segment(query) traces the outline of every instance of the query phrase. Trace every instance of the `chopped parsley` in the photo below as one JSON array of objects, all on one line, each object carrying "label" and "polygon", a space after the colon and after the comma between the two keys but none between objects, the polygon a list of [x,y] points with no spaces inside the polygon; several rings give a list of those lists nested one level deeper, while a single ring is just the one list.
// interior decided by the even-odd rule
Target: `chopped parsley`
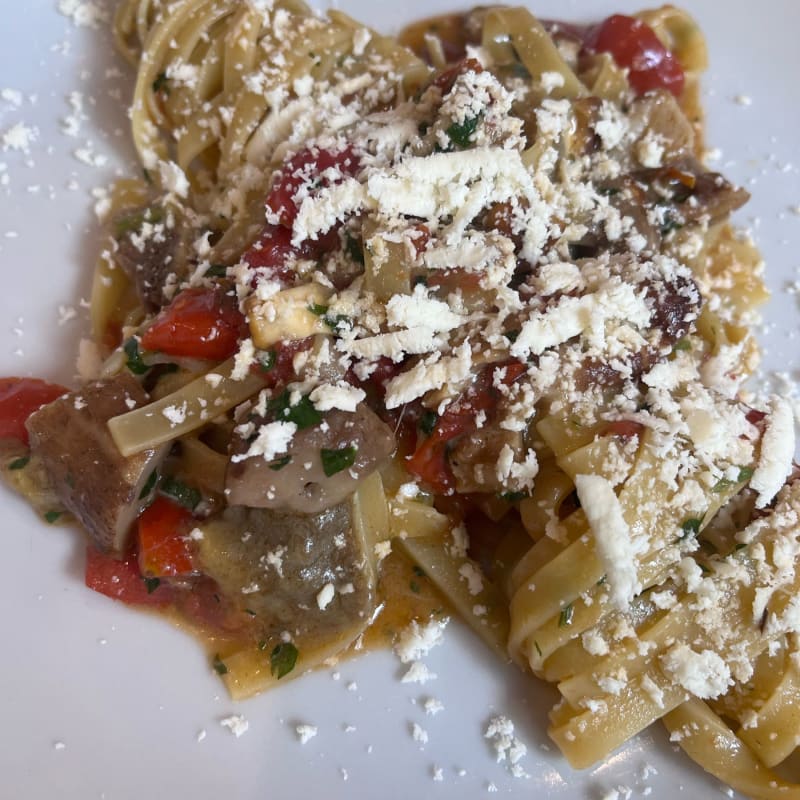
[{"label": "chopped parsley", "polygon": [[509,491],[511,492],[506,492],[499,495],[501,499],[505,500],[506,502],[513,503],[519,501],[528,497],[528,493],[524,491]]},{"label": "chopped parsley", "polygon": [[160,488],[161,493],[178,503],[178,504],[191,511],[195,509],[202,499],[202,494],[196,488],[188,486],[182,482],[170,476],[166,476],[162,480]]},{"label": "chopped parsley", "polygon": [[28,456],[25,456],[14,459],[8,466],[8,470],[19,470],[24,468],[29,463],[30,457]]},{"label": "chopped parsley", "polygon": [[541,649],[537,641],[535,640],[533,641],[534,645],[539,656],[540,658],[543,654]]},{"label": "chopped parsley", "polygon": [[269,464],[269,468],[274,471],[279,471],[289,464],[291,461],[292,456],[288,454],[274,461]]},{"label": "chopped parsley", "polygon": [[228,669],[226,664],[222,660],[218,654],[215,654],[212,664],[213,668],[218,675],[224,675],[228,673]]},{"label": "chopped parsley", "polygon": [[314,303],[308,306],[308,310],[315,315],[320,317],[324,317],[327,315],[329,308],[328,306]]},{"label": "chopped parsley", "polygon": [[44,518],[47,522],[51,524],[57,521],[61,517],[63,512],[59,511],[51,511],[45,512]]},{"label": "chopped parsley", "polygon": [[688,351],[692,349],[691,342],[688,337],[683,337],[676,342],[673,347],[673,351]]},{"label": "chopped parsley", "polygon": [[365,262],[363,250],[361,242],[348,232],[346,236],[346,251],[354,262],[363,265]]},{"label": "chopped parsley", "polygon": [[150,474],[140,493],[139,498],[140,500],[146,498],[153,490],[158,480],[159,476],[158,470],[154,470]]},{"label": "chopped parsley", "polygon": [[290,399],[290,393],[288,390],[270,402],[270,409],[277,420],[295,423],[300,430],[319,424],[323,418],[306,395],[301,398],[296,405],[292,405]]},{"label": "chopped parsley", "polygon": [[480,114],[466,119],[462,123],[453,122],[446,130],[446,134],[456,146],[463,149],[469,147],[473,136],[480,120]]},{"label": "chopped parsley", "polygon": [[290,642],[285,642],[279,644],[274,647],[270,655],[270,665],[272,675],[280,679],[292,671],[296,664],[299,653],[295,645]]},{"label": "chopped parsley", "polygon": [[701,518],[689,518],[680,526],[684,534],[679,538],[684,539],[691,536],[696,536],[699,532],[702,522]]},{"label": "chopped parsley", "polygon": [[739,468],[739,472],[736,480],[734,481],[724,478],[720,479],[711,490],[715,493],[721,493],[738,484],[748,481],[752,477],[754,469],[744,466]]},{"label": "chopped parsley", "polygon": [[562,608],[559,618],[559,627],[563,627],[571,625],[572,623],[574,612],[574,608],[572,603],[571,603]]},{"label": "chopped parsley", "polygon": [[274,350],[266,350],[258,353],[257,358],[261,370],[265,372],[270,371],[275,366],[277,359],[276,354]]},{"label": "chopped parsley", "polygon": [[166,72],[161,71],[152,83],[152,92],[157,93],[162,92],[167,95],[170,93],[170,89]]},{"label": "chopped parsley", "polygon": [[321,448],[320,455],[324,472],[327,477],[330,477],[353,465],[355,461],[357,453],[357,448],[353,446],[349,446],[338,449],[331,449]]},{"label": "chopped parsley", "polygon": [[438,421],[438,416],[433,410],[426,410],[421,416],[419,422],[420,430],[427,435],[430,436],[434,430]]},{"label": "chopped parsley", "polygon": [[206,278],[207,277],[217,277],[222,278],[226,277],[228,268],[226,265],[218,264],[211,264],[204,274]]},{"label": "chopped parsley", "polygon": [[155,577],[143,577],[143,581],[145,585],[148,594],[152,594],[160,585],[161,582],[159,578]]},{"label": "chopped parsley", "polygon": [[420,584],[415,580],[412,579],[409,584],[410,590],[414,593],[419,594],[421,590]]},{"label": "chopped parsley", "polygon": [[126,362],[127,367],[134,375],[142,375],[150,370],[150,366],[144,363],[141,357],[141,353],[139,349],[139,341],[137,337],[133,336],[124,343],[123,349],[127,357]]}]

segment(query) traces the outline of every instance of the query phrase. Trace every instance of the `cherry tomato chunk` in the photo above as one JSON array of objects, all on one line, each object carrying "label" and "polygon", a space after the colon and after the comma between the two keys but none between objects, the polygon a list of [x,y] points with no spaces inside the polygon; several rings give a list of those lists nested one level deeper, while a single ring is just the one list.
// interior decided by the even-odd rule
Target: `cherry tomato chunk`
[{"label": "cherry tomato chunk", "polygon": [[345,177],[351,177],[357,174],[361,167],[360,162],[349,146],[338,152],[322,149],[308,148],[297,153],[286,161],[280,170],[266,201],[266,208],[277,216],[280,225],[291,228],[297,216],[301,202],[298,196],[300,188],[306,186],[311,193],[316,189],[338,183]]},{"label": "cherry tomato chunk", "polygon": [[15,438],[28,445],[29,438],[25,423],[29,416],[40,408],[67,393],[68,389],[56,384],[51,384],[39,379],[27,378],[2,378],[0,382],[0,438]]},{"label": "cherry tomato chunk", "polygon": [[177,295],[171,304],[159,313],[152,324],[142,335],[141,345],[144,350],[163,352],[168,355],[216,360],[224,360],[236,352],[238,341],[245,325],[245,319],[238,309],[236,299],[217,288],[189,288]]},{"label": "cherry tomato chunk", "polygon": [[143,575],[155,577],[170,577],[191,575],[196,572],[188,539],[192,516],[189,511],[160,495],[140,516],[138,522],[138,562],[140,571]]},{"label": "cherry tomato chunk", "polygon": [[162,607],[170,603],[172,593],[169,587],[162,583],[155,586],[150,583],[150,590],[139,570],[136,554],[132,551],[122,561],[101,552],[92,545],[88,545],[86,551],[85,583],[87,587],[111,598],[128,604],[156,606]]},{"label": "cherry tomato chunk", "polygon": [[629,82],[636,93],[641,94],[654,89],[666,89],[676,96],[681,95],[685,80],[684,72],[677,59],[661,42],[649,26],[637,18],[618,14],[609,17],[590,32],[586,42],[586,49],[592,52],[607,52],[611,54],[618,66],[628,69]]}]

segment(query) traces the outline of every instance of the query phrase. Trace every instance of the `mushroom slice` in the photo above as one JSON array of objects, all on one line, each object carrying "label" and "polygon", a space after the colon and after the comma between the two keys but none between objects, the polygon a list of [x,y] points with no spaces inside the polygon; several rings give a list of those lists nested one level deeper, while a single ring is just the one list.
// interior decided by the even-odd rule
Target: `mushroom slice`
[{"label": "mushroom slice", "polygon": [[128,457],[122,456],[112,440],[106,423],[111,418],[148,402],[148,396],[132,375],[122,374],[109,380],[89,384],[80,390],[65,395],[35,412],[27,422],[32,453],[40,458],[52,487],[64,505],[82,524],[97,547],[103,551],[119,555],[125,551],[131,526],[142,510],[146,499],[141,496],[148,479],[166,454],[168,446],[150,449]]}]

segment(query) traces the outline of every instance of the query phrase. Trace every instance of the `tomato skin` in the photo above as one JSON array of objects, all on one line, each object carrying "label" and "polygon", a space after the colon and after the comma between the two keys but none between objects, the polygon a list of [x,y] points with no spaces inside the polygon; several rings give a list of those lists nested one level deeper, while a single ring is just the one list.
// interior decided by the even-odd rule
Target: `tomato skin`
[{"label": "tomato skin", "polygon": [[685,78],[683,70],[675,56],[664,46],[650,27],[640,20],[626,15],[617,14],[609,17],[590,32],[586,42],[586,49],[592,52],[610,52],[618,66],[629,69],[628,77],[631,86],[638,95],[654,89],[665,89],[679,97],[684,87]]},{"label": "tomato skin", "polygon": [[236,299],[217,288],[189,288],[177,295],[170,305],[161,311],[141,338],[141,349],[161,352],[169,355],[207,359],[220,361],[230,357],[236,352],[239,339],[246,326],[245,319],[238,309]]},{"label": "tomato skin", "polygon": [[192,513],[163,496],[158,496],[150,506],[143,511],[138,520],[138,563],[141,574],[150,577],[172,577],[193,575],[196,571],[188,539],[188,535],[192,521]]},{"label": "tomato skin", "polygon": [[495,374],[500,369],[506,369],[500,378],[501,383],[511,386],[528,368],[514,358],[505,362],[487,365],[461,397],[449,406],[438,420],[430,436],[423,440],[405,463],[406,470],[429,484],[434,491],[441,494],[453,490],[455,480],[447,458],[448,444],[459,436],[477,430],[476,416],[483,411],[489,416],[494,415],[499,399],[499,394],[494,386]]},{"label": "tomato skin", "polygon": [[349,146],[338,152],[323,149],[309,148],[300,151],[286,161],[280,170],[266,201],[266,209],[277,216],[279,225],[291,228],[298,214],[299,206],[296,197],[298,190],[305,184],[314,184],[314,188],[329,186],[338,181],[322,175],[328,169],[337,167],[342,176],[354,176],[360,171],[361,163]]},{"label": "tomato skin", "polygon": [[31,414],[69,391],[64,387],[33,378],[1,378],[0,383],[0,438],[11,438],[20,440],[27,446],[29,442],[29,437],[25,422]]},{"label": "tomato skin", "polygon": [[462,74],[472,71],[478,74],[484,71],[480,62],[474,58],[465,58],[452,67],[438,74],[430,84],[440,89],[443,95],[450,92],[457,78]]},{"label": "tomato skin", "polygon": [[132,550],[122,561],[103,553],[91,544],[86,548],[85,585],[101,594],[127,604],[162,607],[171,603],[172,593],[170,587],[162,583],[149,593],[139,569],[136,554]]},{"label": "tomato skin", "polygon": [[314,336],[302,339],[281,341],[275,344],[270,350],[273,355],[273,363],[268,369],[264,369],[260,364],[253,364],[251,372],[261,377],[267,387],[281,391],[288,383],[299,378],[294,368],[294,357],[299,353],[311,349],[314,342]]}]

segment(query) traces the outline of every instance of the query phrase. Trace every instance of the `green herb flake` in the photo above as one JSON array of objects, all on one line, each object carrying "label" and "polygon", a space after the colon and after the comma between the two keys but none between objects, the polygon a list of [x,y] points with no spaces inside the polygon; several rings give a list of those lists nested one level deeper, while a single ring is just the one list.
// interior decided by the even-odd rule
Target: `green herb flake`
[{"label": "green herb flake", "polygon": [[690,351],[692,348],[690,339],[687,337],[683,337],[676,342],[673,347],[673,351]]},{"label": "green herb flake", "polygon": [[279,680],[292,671],[296,664],[299,653],[295,645],[289,642],[284,642],[275,646],[270,655],[271,674]]},{"label": "green herb flake", "polygon": [[223,278],[227,276],[227,271],[228,267],[225,265],[219,264],[213,264],[208,267],[205,273],[205,277],[212,277]]},{"label": "green herb flake", "polygon": [[257,643],[257,647],[259,651],[263,651],[266,650],[267,646],[267,641],[265,640],[261,640]]},{"label": "green herb flake", "polygon": [[126,364],[127,368],[135,375],[142,375],[149,371],[151,367],[143,362],[139,348],[139,340],[135,336],[128,339],[123,345],[123,349],[127,357]]},{"label": "green herb flake", "polygon": [[19,470],[24,468],[28,464],[30,460],[30,456],[25,456],[14,459],[8,466],[8,470]]},{"label": "green herb flake", "polygon": [[470,146],[472,136],[474,135],[480,120],[480,115],[465,119],[462,123],[452,123],[446,130],[446,134],[455,145],[460,148],[466,148]]},{"label": "green herb flake", "polygon": [[754,472],[753,468],[744,466],[746,467],[741,467],[737,479],[739,483],[743,483],[750,480]]},{"label": "green herb flake", "polygon": [[524,491],[511,491],[504,493],[500,494],[500,498],[507,502],[512,503],[517,502],[528,497],[528,493]]},{"label": "green herb flake", "polygon": [[426,410],[421,416],[419,422],[420,430],[428,436],[432,435],[438,421],[438,416],[433,410]]},{"label": "green herb flake", "polygon": [[153,470],[150,474],[139,495],[139,500],[146,498],[153,490],[158,480],[159,476],[158,470]]},{"label": "green herb flake", "polygon": [[152,177],[149,171],[145,168],[143,168],[142,172],[144,181],[149,185],[152,185],[153,181],[152,182]]},{"label": "green herb flake", "polygon": [[61,517],[63,512],[57,511],[49,511],[44,513],[44,518],[47,522],[51,524],[57,521]]},{"label": "green herb flake", "polygon": [[262,371],[267,372],[274,368],[277,360],[276,354],[274,350],[268,350],[266,351],[262,351],[258,353],[257,358],[260,367]]},{"label": "green herb flake", "polygon": [[541,649],[537,641],[535,639],[534,641],[534,645],[539,656],[541,658],[543,654]]},{"label": "green herb flake", "polygon": [[170,91],[167,74],[163,71],[158,74],[156,78],[152,83],[152,92],[157,93],[162,92],[168,95]]},{"label": "green herb flake", "polygon": [[287,455],[274,461],[269,464],[269,468],[274,471],[279,471],[289,464],[292,458],[291,455]]},{"label": "green herb flake", "polygon": [[422,568],[417,565],[413,565],[412,570],[413,574],[418,577],[426,577],[426,573],[425,572]]},{"label": "green herb flake", "polygon": [[290,401],[290,393],[286,391],[270,403],[270,409],[277,420],[292,422],[296,424],[299,430],[311,427],[318,424],[322,421],[322,416],[315,408],[307,396],[303,396],[298,403],[292,405]]},{"label": "green herb flake", "polygon": [[562,608],[559,618],[559,627],[565,627],[571,625],[572,623],[574,612],[574,608],[572,603],[571,603]]},{"label": "green herb flake", "polygon": [[362,243],[348,232],[346,236],[346,251],[354,262],[364,266],[365,262]]},{"label": "green herb flake", "polygon": [[218,675],[224,675],[228,673],[228,669],[226,665],[222,660],[218,654],[215,654],[212,664],[213,668]]},{"label": "green herb flake", "polygon": [[327,315],[329,308],[328,306],[314,303],[308,306],[308,310],[315,315],[320,317],[324,317]]},{"label": "green herb flake", "polygon": [[415,580],[410,580],[409,587],[412,592],[419,594],[421,590],[420,584]]},{"label": "green herb flake", "polygon": [[178,503],[178,504],[191,511],[195,509],[202,499],[200,491],[195,488],[188,486],[182,482],[170,476],[163,477],[160,487],[161,493]]},{"label": "green herb flake", "polygon": [[328,478],[348,468],[354,464],[357,453],[357,448],[353,446],[349,446],[338,449],[331,449],[321,448],[320,455],[324,473]]},{"label": "green herb flake", "polygon": [[503,335],[512,343],[516,342],[517,339],[521,332],[518,328],[514,330],[506,331]]},{"label": "green herb flake", "polygon": [[252,617],[256,617],[257,613],[249,608],[245,608],[244,610],[248,615]]},{"label": "green herb flake", "polygon": [[699,532],[702,522],[701,518],[689,518],[680,526],[684,534],[679,538],[684,539],[692,536],[696,536]]},{"label": "green herb flake", "polygon": [[143,581],[145,585],[148,594],[152,594],[160,585],[161,582],[159,578],[155,577],[143,577]]}]

